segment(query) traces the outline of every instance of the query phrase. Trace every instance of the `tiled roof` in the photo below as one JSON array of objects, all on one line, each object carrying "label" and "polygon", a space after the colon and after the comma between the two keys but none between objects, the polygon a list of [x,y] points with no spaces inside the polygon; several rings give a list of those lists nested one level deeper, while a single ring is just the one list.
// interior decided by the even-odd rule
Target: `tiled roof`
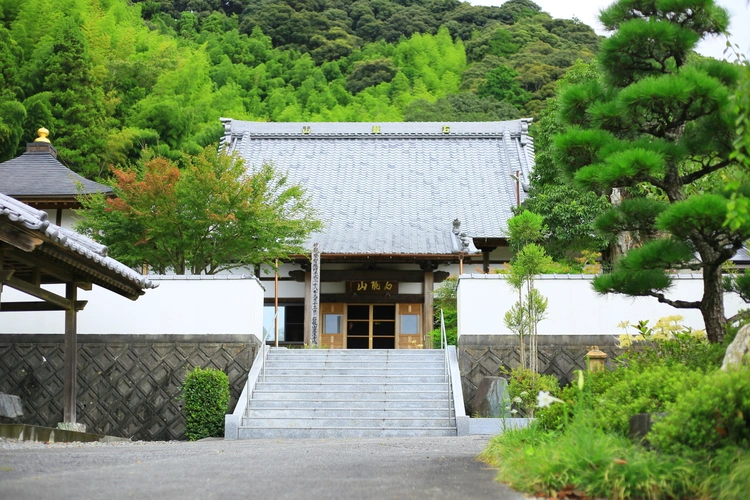
[{"label": "tiled roof", "polygon": [[737,251],[737,253],[733,256],[731,260],[735,262],[740,262],[744,263],[746,262],[750,262],[750,251],[747,247],[743,247]]},{"label": "tiled roof", "polygon": [[[54,155],[43,149],[39,151],[27,151],[18,157],[8,161],[0,163],[0,192],[10,196],[19,197],[73,198],[79,194],[110,193],[111,189],[107,186],[87,179],[72,171],[56,159]],[[51,146],[45,145],[52,151]]]},{"label": "tiled roof", "polygon": [[[310,239],[319,242],[323,253],[349,254],[449,254],[458,252],[460,243],[452,232],[454,219],[461,221],[460,230],[474,240],[470,250],[481,243],[478,238],[506,238],[507,220],[512,216],[511,207],[516,204],[516,182],[511,176],[520,171],[520,182],[526,185],[534,164],[533,141],[527,134],[529,120],[465,123],[262,123],[224,119],[225,131],[224,148],[245,158],[249,169],[272,161],[281,172],[287,172],[291,182],[303,184],[325,224],[323,230]],[[521,201],[526,196],[521,188]]]},{"label": "tiled roof", "polygon": [[100,244],[83,235],[56,225],[48,221],[48,213],[33,208],[7,195],[0,193],[0,216],[7,218],[12,222],[21,224],[27,228],[41,233],[50,238],[53,243],[59,246],[75,252],[90,260],[95,264],[107,268],[142,288],[156,288],[156,284],[152,283],[149,279],[116,260],[107,256],[107,247]]}]

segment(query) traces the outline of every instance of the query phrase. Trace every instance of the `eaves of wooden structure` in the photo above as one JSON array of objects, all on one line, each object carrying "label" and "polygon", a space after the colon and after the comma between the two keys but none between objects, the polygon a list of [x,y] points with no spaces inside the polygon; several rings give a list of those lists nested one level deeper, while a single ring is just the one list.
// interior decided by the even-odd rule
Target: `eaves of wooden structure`
[{"label": "eaves of wooden structure", "polygon": [[[151,281],[118,261],[107,256],[107,248],[80,234],[51,223],[46,212],[34,208],[4,194],[0,194],[0,312],[39,311],[65,311],[64,410],[64,422],[76,423],[76,335],[77,331],[76,312],[86,307],[86,301],[78,300],[77,289],[90,290],[95,284],[134,301],[148,289],[157,287]],[[36,301],[2,302],[2,288],[6,285],[32,297]],[[65,285],[65,295],[51,291],[44,285]]]}]

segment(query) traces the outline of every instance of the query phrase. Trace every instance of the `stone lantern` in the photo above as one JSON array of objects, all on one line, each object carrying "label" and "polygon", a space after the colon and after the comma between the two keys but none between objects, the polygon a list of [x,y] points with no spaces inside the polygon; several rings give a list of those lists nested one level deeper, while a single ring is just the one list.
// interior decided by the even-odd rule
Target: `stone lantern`
[{"label": "stone lantern", "polygon": [[605,361],[608,356],[596,346],[592,346],[586,356],[588,363],[589,371],[593,372],[597,372],[605,370]]}]

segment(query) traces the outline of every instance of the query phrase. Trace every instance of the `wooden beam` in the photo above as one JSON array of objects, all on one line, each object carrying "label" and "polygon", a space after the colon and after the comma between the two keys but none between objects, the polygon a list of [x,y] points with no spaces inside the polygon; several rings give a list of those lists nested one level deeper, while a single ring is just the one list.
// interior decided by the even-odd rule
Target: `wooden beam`
[{"label": "wooden beam", "polygon": [[[4,302],[0,307],[0,312],[31,312],[54,311],[62,311],[66,309],[54,304],[43,302]],[[75,301],[75,309],[78,311],[83,310],[87,304],[87,301]]]},{"label": "wooden beam", "polygon": [[44,259],[36,255],[25,253],[15,250],[11,250],[6,253],[6,256],[23,264],[30,267],[38,268],[45,274],[55,277],[61,282],[67,283],[75,280],[74,274],[53,265],[48,259]]},{"label": "wooden beam", "polygon": [[31,252],[44,242],[43,240],[18,229],[7,224],[0,224],[0,240],[16,248],[18,248],[26,252]]},{"label": "wooden beam", "polygon": [[[375,270],[353,269],[351,270],[321,270],[321,282],[367,281],[393,281],[401,283],[421,283],[424,278],[424,272],[415,270],[414,271],[404,270]],[[289,276],[297,282],[304,282],[305,278],[305,271],[299,270],[289,271]],[[447,279],[450,273],[443,271],[439,271],[435,273],[435,283],[439,283]]]},{"label": "wooden beam", "polygon": [[4,283],[13,288],[39,299],[56,305],[66,310],[75,310],[75,302],[34,285],[26,281],[11,276],[7,280],[3,280]]},{"label": "wooden beam", "polygon": [[[76,423],[77,363],[77,314],[76,310],[71,308],[65,311],[64,354],[64,422],[69,423]],[[77,294],[77,288],[74,283],[66,283],[66,295],[65,299],[72,304],[76,304]]]},{"label": "wooden beam", "polygon": [[362,304],[385,304],[408,303],[422,303],[424,299],[424,295],[420,294],[392,294],[388,296],[370,295],[362,295],[354,297],[349,294],[321,294],[321,303],[339,303]]}]

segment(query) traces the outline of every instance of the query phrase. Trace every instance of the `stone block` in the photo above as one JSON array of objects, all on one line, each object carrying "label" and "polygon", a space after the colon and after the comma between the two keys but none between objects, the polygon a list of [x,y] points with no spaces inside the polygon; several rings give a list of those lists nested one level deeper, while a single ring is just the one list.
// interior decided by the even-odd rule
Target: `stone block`
[{"label": "stone block", "polygon": [[9,423],[18,419],[23,416],[23,409],[20,397],[8,394],[0,393],[0,421],[8,421]]},{"label": "stone block", "polygon": [[57,424],[57,429],[65,431],[71,431],[75,432],[86,433],[87,428],[86,424],[81,423],[61,422]]},{"label": "stone block", "polygon": [[631,416],[630,423],[629,436],[632,441],[639,441],[648,447],[648,442],[646,439],[647,434],[651,429],[654,422],[665,415],[665,413],[642,413]]},{"label": "stone block", "polygon": [[744,325],[738,332],[734,339],[727,348],[721,368],[722,370],[726,371],[729,366],[741,364],[746,361],[750,352],[750,325]]},{"label": "stone block", "polygon": [[474,401],[474,410],[480,417],[499,418],[507,418],[511,416],[510,412],[510,397],[508,391],[508,381],[502,377],[483,377],[480,381],[475,394]]}]

